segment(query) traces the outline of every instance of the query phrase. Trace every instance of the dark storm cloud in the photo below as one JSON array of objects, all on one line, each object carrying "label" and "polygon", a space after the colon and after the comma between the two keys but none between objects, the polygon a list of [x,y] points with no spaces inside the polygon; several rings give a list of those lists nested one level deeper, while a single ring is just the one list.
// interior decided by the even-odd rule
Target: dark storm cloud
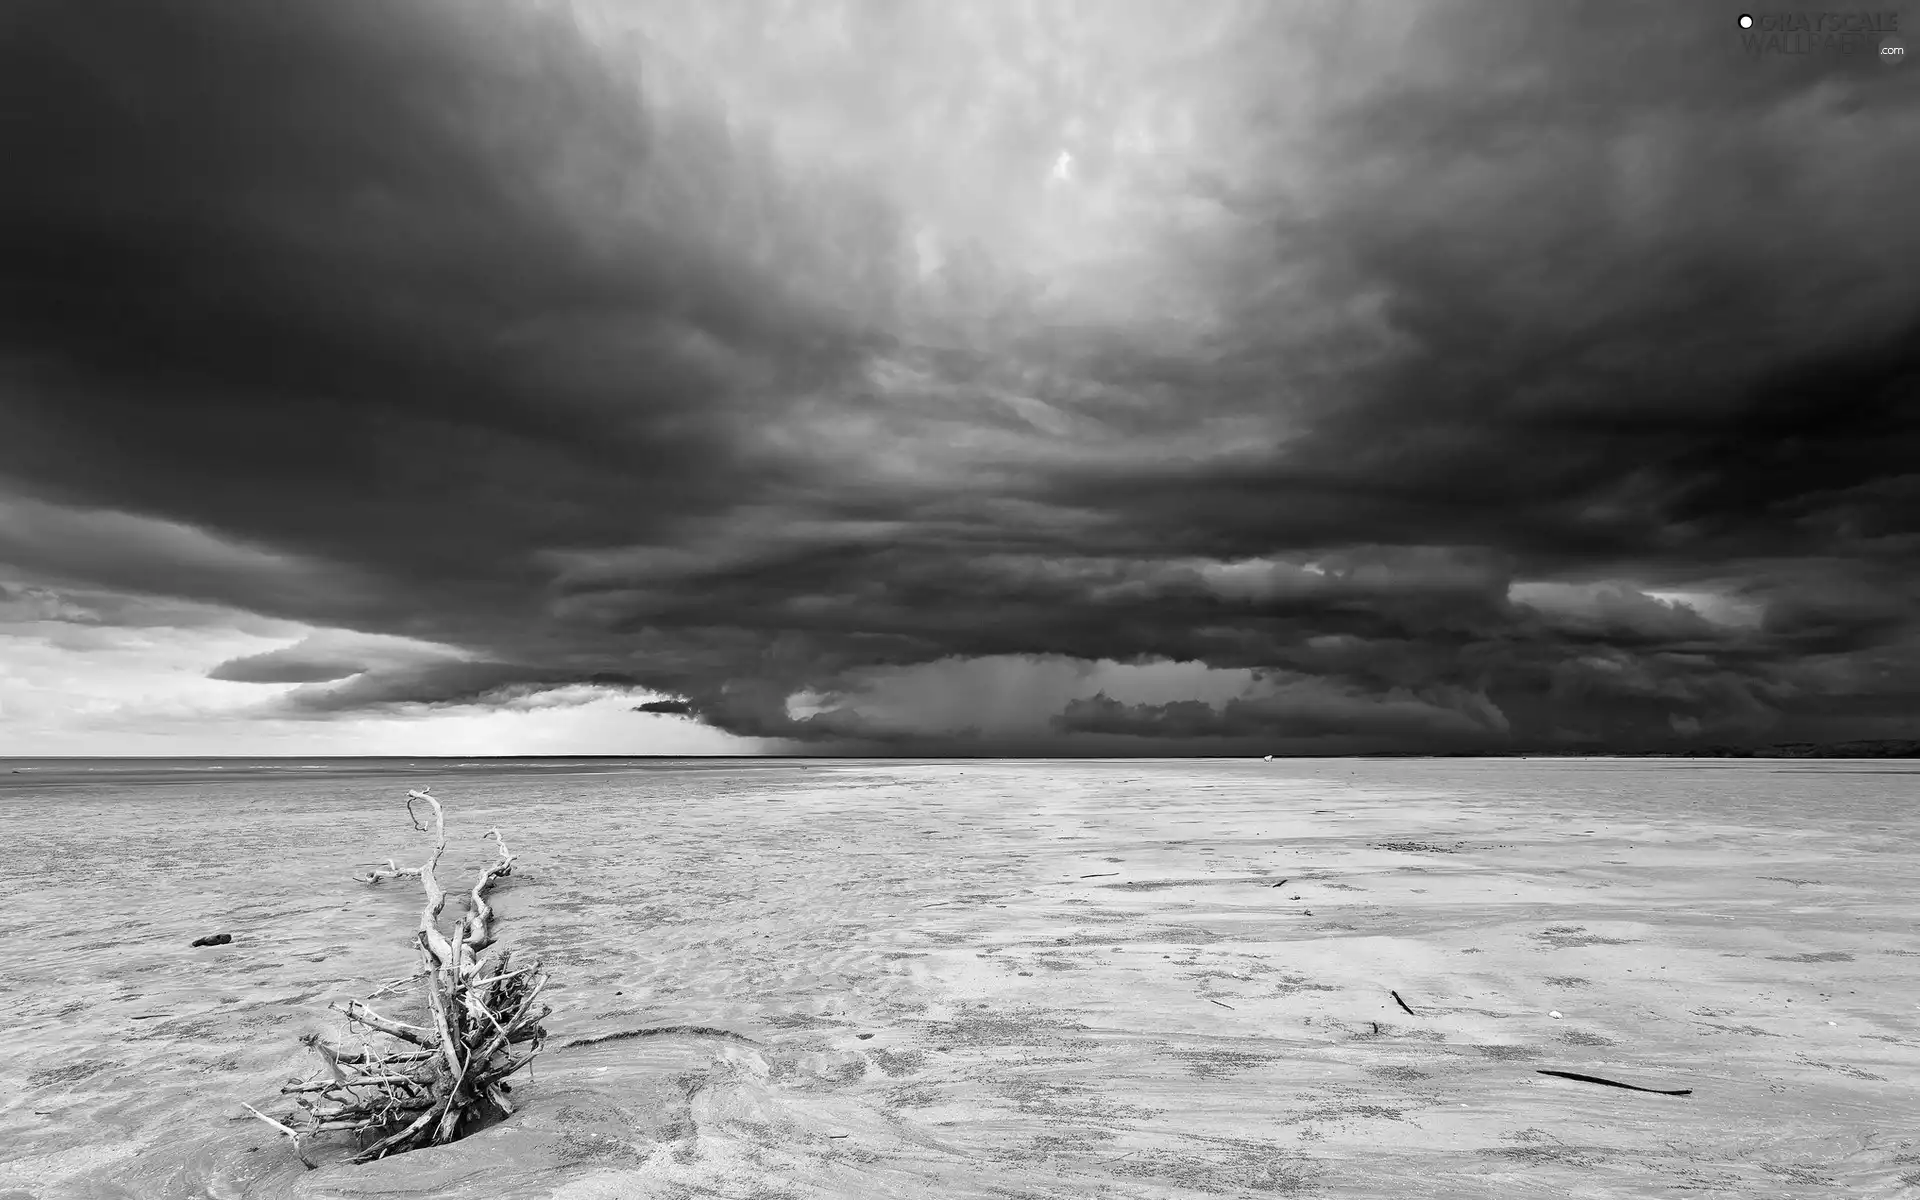
[{"label": "dark storm cloud", "polygon": [[210,679],[254,683],[319,683],[336,681],[370,673],[389,678],[397,675],[409,675],[425,668],[475,669],[459,650],[401,638],[328,631],[313,633],[292,644],[222,662],[208,672]]},{"label": "dark storm cloud", "polygon": [[366,669],[362,665],[349,661],[298,658],[287,655],[284,651],[270,651],[224,661],[208,672],[208,678],[224,681],[254,683],[306,683],[335,681],[359,674]]},{"label": "dark storm cloud", "polygon": [[1255,698],[1230,700],[1220,708],[1194,701],[1125,705],[1103,694],[1070,702],[1057,723],[1062,730],[1182,739],[1209,737],[1243,738],[1268,737],[1283,729],[1289,738],[1311,739],[1328,735],[1373,736],[1404,745],[1414,742],[1427,749],[1443,740],[1506,730],[1506,721],[1481,703],[1478,712],[1464,712],[1447,704],[1447,695],[1421,697],[1403,692],[1377,696],[1356,696],[1315,681],[1303,686]]},{"label": "dark storm cloud", "polygon": [[289,715],[325,714],[400,706],[429,706],[523,697],[537,690],[589,682],[583,675],[571,678],[550,668],[491,662],[438,662],[360,673],[341,683],[307,682],[289,692],[284,708]]},{"label": "dark storm cloud", "polygon": [[[1230,7],[1194,22],[1126,3],[1042,19],[1007,10],[860,4],[803,11],[643,3],[582,11],[457,3],[241,5],[168,2],[16,6],[0,46],[0,412],[0,561],[19,575],[193,598],[394,641],[299,645],[222,664],[216,679],[297,684],[281,704],[305,715],[519,699],[581,683],[664,693],[638,709],[827,746],[1208,749],[1651,745],[1688,737],[1893,728],[1910,698],[1920,546],[1920,231],[1896,217],[1920,203],[1920,113],[1909,77],[1861,58],[1745,59],[1726,13],[1664,5]],[[1162,662],[1206,664],[1212,675],[1154,675]],[[979,718],[941,699],[977,687]]]},{"label": "dark storm cloud", "polygon": [[[0,314],[8,344],[8,402],[0,412],[0,469],[45,497],[112,504],[183,523],[246,532],[320,561],[368,566],[408,601],[454,587],[492,590],[488,608],[519,592],[536,548],[640,537],[744,490],[748,464],[729,428],[752,387],[802,387],[832,373],[847,336],[839,319],[791,297],[793,274],[751,269],[724,253],[727,239],[765,234],[757,214],[695,225],[702,191],[731,190],[724,132],[642,110],[632,90],[593,63],[563,23],[457,5],[231,5],[191,3],[26,6],[12,15],[0,91],[10,183],[0,203]],[[313,590],[274,604],[303,616],[398,620],[378,602]],[[652,188],[648,210],[627,213],[624,192]],[[771,265],[804,271],[772,237]]]}]

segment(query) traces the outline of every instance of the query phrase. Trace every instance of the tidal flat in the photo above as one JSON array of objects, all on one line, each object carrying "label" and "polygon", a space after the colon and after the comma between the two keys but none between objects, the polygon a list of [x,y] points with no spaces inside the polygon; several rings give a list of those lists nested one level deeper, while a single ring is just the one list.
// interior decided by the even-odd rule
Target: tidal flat
[{"label": "tidal flat", "polygon": [[[0,1200],[130,1197],[1108,1197],[1865,1196],[1920,1187],[1919,767],[1905,762],[1615,759],[1321,760],[433,762],[187,763],[103,768],[44,760],[0,761],[0,806],[11,845],[0,934],[0,995],[11,1016],[0,1072]],[[240,1105],[286,1112],[279,1085],[316,1067],[301,1034],[353,1039],[328,1003],[358,998],[414,970],[418,882],[360,885],[350,876],[390,857],[416,866],[429,850],[405,814],[406,790],[429,785],[446,807],[451,840],[440,877],[460,889],[494,856],[482,833],[498,825],[520,865],[493,893],[502,944],[550,969],[551,1041],[515,1090],[516,1116],[457,1144],[355,1167],[347,1140],[315,1140],[313,1171]],[[1685,1095],[1615,1089],[1542,1070],[1594,1076]]]}]

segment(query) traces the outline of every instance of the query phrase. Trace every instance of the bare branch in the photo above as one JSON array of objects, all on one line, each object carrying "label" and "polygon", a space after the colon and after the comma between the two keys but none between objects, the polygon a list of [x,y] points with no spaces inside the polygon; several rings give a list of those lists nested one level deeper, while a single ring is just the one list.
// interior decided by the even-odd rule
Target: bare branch
[{"label": "bare branch", "polygon": [[241,1106],[247,1109],[252,1115],[289,1138],[296,1155],[305,1167],[311,1170],[317,1165],[308,1158],[300,1142],[300,1134],[291,1127],[263,1114],[252,1106],[241,1101]]},{"label": "bare branch", "polygon": [[396,866],[394,860],[389,858],[385,869],[375,868],[365,876],[352,876],[357,883],[378,884],[391,879],[418,878],[420,873],[419,868],[400,868]]}]

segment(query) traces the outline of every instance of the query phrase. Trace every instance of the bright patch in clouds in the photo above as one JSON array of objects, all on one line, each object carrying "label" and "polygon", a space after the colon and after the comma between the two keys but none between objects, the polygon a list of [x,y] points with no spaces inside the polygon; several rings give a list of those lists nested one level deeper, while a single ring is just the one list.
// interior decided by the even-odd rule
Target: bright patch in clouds
[{"label": "bright patch in clouds", "polygon": [[1734,596],[1708,591],[1679,591],[1649,590],[1644,594],[1657,601],[1687,607],[1717,624],[1746,628],[1758,628],[1764,617],[1766,608],[1760,603]]},{"label": "bright patch in clouds", "polygon": [[[735,754],[760,752],[767,745],[684,720],[632,711],[652,694],[593,684],[494,693],[468,703],[393,703],[376,713],[305,711],[293,700],[344,677],[472,659],[468,652],[411,639],[315,628],[187,602],[0,584],[0,754],[11,756],[156,755],[246,755]],[[102,607],[124,624],[101,624]]]},{"label": "bright patch in clouds", "polygon": [[[259,692],[250,686],[207,678],[208,668],[224,659],[265,651],[281,643],[284,637],[226,627],[183,627],[171,625],[116,626],[30,618],[0,620],[0,722],[4,722],[6,754],[82,754],[119,752],[123,737],[164,725],[176,727],[243,714],[258,704]],[[44,599],[56,593],[42,592],[41,607],[71,613],[85,610],[74,601]],[[219,614],[197,609],[193,615],[204,618]]]},{"label": "bright patch in clouds", "polygon": [[1765,608],[1754,602],[1708,590],[1650,590],[1622,582],[1570,583],[1537,581],[1512,583],[1507,592],[1510,601],[1553,617],[1589,620],[1650,621],[1695,619],[1726,628],[1755,628],[1761,623]]}]

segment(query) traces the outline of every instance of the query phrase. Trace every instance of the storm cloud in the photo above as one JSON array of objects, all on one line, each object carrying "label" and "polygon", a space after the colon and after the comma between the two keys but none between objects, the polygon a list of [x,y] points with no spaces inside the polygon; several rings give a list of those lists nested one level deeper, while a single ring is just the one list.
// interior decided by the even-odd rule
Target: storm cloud
[{"label": "storm cloud", "polygon": [[209,666],[214,680],[262,688],[262,712],[311,719],[634,693],[640,722],[670,714],[797,748],[869,752],[1200,753],[1662,748],[1695,743],[1920,735],[1920,225],[1920,77],[1862,54],[1748,55],[1729,11],[1673,4],[865,2],[399,3],[23,2],[0,27],[0,603],[51,621],[101,622],[104,602],[200,604],[313,631]]}]

